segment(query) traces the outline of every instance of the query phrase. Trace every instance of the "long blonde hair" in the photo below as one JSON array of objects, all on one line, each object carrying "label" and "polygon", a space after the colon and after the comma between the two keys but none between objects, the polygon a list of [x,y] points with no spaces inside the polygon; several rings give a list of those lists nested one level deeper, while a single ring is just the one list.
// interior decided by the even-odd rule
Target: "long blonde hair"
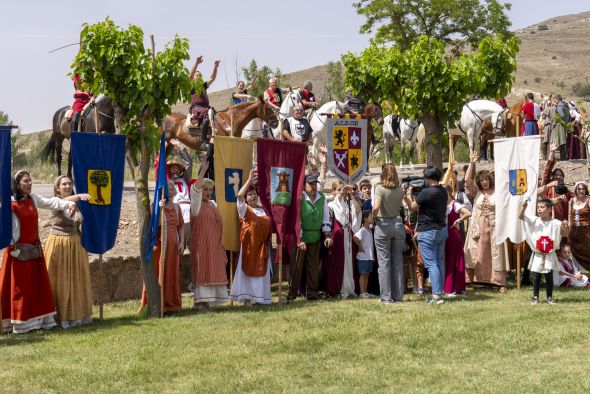
[{"label": "long blonde hair", "polygon": [[382,165],[382,170],[380,178],[381,182],[380,183],[382,187],[393,189],[391,188],[396,188],[400,186],[398,175],[395,167],[393,163],[386,163]]}]

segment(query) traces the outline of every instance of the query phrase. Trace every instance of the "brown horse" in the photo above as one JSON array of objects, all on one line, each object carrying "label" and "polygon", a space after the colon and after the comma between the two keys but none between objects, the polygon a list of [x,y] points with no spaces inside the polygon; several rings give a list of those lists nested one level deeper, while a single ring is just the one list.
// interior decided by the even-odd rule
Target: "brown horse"
[{"label": "brown horse", "polygon": [[[58,171],[58,176],[61,175],[61,168],[63,145],[64,140],[70,138],[71,132],[71,122],[65,118],[65,114],[70,107],[66,106],[57,110],[53,116],[52,125],[52,134],[41,154],[42,160],[56,163]],[[98,130],[113,133],[115,132],[114,112],[114,107],[112,102],[108,97],[104,96],[94,104],[98,113]],[[81,123],[78,131],[87,132],[96,132],[95,110],[91,109],[88,114]],[[71,150],[68,154],[68,165],[67,174],[70,178],[72,174]]]},{"label": "brown horse", "polygon": [[[260,96],[257,101],[241,103],[227,108],[214,114],[212,125],[214,135],[241,137],[243,128],[254,118],[260,118],[272,127],[277,127],[278,121],[276,114],[264,99]],[[190,133],[186,123],[186,116],[179,113],[173,113],[166,117],[166,139],[176,138],[192,149],[199,150],[202,143],[200,134]]]}]

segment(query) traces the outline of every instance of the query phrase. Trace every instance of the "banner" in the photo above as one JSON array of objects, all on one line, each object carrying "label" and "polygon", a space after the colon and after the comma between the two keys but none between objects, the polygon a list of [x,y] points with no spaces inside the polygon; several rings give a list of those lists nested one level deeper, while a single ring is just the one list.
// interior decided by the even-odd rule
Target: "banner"
[{"label": "banner", "polygon": [[[161,210],[159,207],[159,201],[163,198],[168,201],[168,183],[167,185],[168,175],[166,161],[166,132],[161,133],[159,153],[157,159],[157,164],[155,173],[156,183],[154,193],[154,197],[152,201],[152,210],[144,244],[143,246],[145,255],[146,265],[149,263],[151,256],[153,252],[153,248],[157,240],[160,224],[160,216]],[[162,241],[162,247],[165,248],[165,242]],[[165,124],[164,122],[162,130],[165,130]]]},{"label": "banner", "polygon": [[223,221],[223,231],[222,242],[225,249],[232,251],[240,251],[240,225],[236,207],[237,195],[242,186],[247,179],[252,168],[253,146],[253,141],[249,139],[245,139],[234,137],[215,136],[214,151],[214,163],[216,202]]},{"label": "banner", "polygon": [[12,242],[12,221],[11,198],[11,134],[12,126],[0,126],[0,249],[4,248]]},{"label": "banner", "polygon": [[289,249],[293,247],[300,235],[301,228],[300,217],[302,195],[305,172],[306,144],[300,142],[275,140],[259,138],[257,142],[258,172],[258,187],[261,203],[273,220],[273,232],[277,233],[281,244]]},{"label": "banner", "polygon": [[521,243],[525,238],[523,223],[518,219],[524,200],[530,200],[526,213],[535,216],[536,212],[537,189],[539,172],[540,136],[527,136],[511,138],[494,139],[495,169],[495,212],[496,244],[500,244],[509,238],[513,243]]},{"label": "banner", "polygon": [[328,115],[327,124],[328,129],[327,142],[327,159],[328,167],[336,177],[346,184],[350,184],[355,183],[361,179],[368,169],[367,144],[367,120],[363,119],[361,115]]},{"label": "banner", "polygon": [[82,233],[82,244],[89,253],[101,254],[111,249],[115,243],[119,221],[123,188],[126,135],[72,132],[71,137],[71,147],[74,181],[77,193],[87,193],[92,196],[89,202],[80,201],[80,210],[83,216]]}]

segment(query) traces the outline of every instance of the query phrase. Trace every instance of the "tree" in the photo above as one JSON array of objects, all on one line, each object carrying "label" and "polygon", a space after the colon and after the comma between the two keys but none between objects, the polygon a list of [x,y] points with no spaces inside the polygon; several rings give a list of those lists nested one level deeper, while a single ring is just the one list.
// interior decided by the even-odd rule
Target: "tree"
[{"label": "tree", "polygon": [[150,218],[150,200],[148,190],[148,172],[151,165],[150,157],[156,149],[159,139],[158,124],[171,110],[171,105],[179,101],[189,101],[191,87],[199,94],[202,88],[202,79],[191,83],[184,61],[189,59],[187,39],[177,36],[165,46],[163,51],[156,53],[144,47],[144,35],[141,28],[131,25],[126,30],[117,26],[108,18],[93,25],[84,24],[80,36],[80,50],[72,66],[73,72],[79,74],[92,94],[103,93],[113,101],[115,112],[115,125],[117,132],[127,133],[127,162],[135,184],[137,210],[139,225],[140,257],[144,280],[148,297],[148,307],[153,316],[159,315],[159,290],[153,260],[146,264],[144,250],[142,246],[147,232]]},{"label": "tree", "polygon": [[12,124],[12,123],[8,115],[1,110],[0,111],[0,125],[8,125]]},{"label": "tree", "polygon": [[254,86],[250,89],[249,94],[256,97],[264,92],[268,87],[268,82],[271,77],[275,77],[280,81],[283,76],[281,71],[278,67],[274,70],[267,66],[263,66],[259,68],[256,61],[252,59],[247,67],[242,68],[243,73],[246,80],[251,81],[256,75],[256,80]]},{"label": "tree", "polygon": [[101,204],[105,204],[105,200],[103,199],[101,191],[102,187],[108,186],[109,178],[107,172],[103,170],[96,170],[92,172],[90,178],[90,182],[96,186],[97,193],[97,197],[96,199],[97,203]]},{"label": "tree", "polygon": [[344,78],[344,67],[341,61],[330,61],[326,66],[327,78],[326,87],[327,94],[326,94],[328,101],[340,100],[344,98],[345,93]]},{"label": "tree", "polygon": [[484,97],[497,97],[506,95],[511,88],[513,79],[512,75],[516,68],[516,54],[518,50],[517,40],[500,35],[494,38],[486,37],[480,43],[477,51],[452,57],[448,57],[442,42],[422,35],[409,49],[404,50],[397,46],[387,47],[373,43],[358,56],[350,53],[343,55],[342,59],[346,68],[345,83],[352,88],[354,94],[360,94],[377,102],[390,101],[397,105],[399,114],[405,118],[422,120],[427,131],[425,140],[427,164],[442,167],[442,137],[448,123],[456,119],[465,101],[471,96],[477,93]]},{"label": "tree", "polygon": [[427,36],[441,42],[446,46],[452,48],[456,53],[467,43],[476,48],[480,42],[485,36],[500,34],[507,38],[513,36],[509,29],[511,23],[505,11],[511,9],[511,5],[496,0],[360,0],[352,4],[359,14],[366,17],[366,21],[360,28],[360,33],[370,33],[375,32],[375,42],[381,44],[389,43],[397,45],[402,50],[409,50],[421,35]]}]

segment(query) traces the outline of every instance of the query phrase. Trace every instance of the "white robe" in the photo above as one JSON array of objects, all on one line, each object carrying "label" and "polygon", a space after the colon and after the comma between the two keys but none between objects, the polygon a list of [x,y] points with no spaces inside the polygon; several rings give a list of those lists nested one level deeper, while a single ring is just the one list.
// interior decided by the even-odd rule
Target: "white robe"
[{"label": "white robe", "polygon": [[[535,216],[525,215],[524,220],[524,227],[526,240],[532,252],[528,267],[530,271],[540,273],[547,273],[561,268],[557,256],[555,252],[559,247],[561,240],[561,221],[554,219],[544,221]],[[536,246],[537,240],[543,236],[548,236],[553,242],[553,250],[547,254],[543,254]]]}]

